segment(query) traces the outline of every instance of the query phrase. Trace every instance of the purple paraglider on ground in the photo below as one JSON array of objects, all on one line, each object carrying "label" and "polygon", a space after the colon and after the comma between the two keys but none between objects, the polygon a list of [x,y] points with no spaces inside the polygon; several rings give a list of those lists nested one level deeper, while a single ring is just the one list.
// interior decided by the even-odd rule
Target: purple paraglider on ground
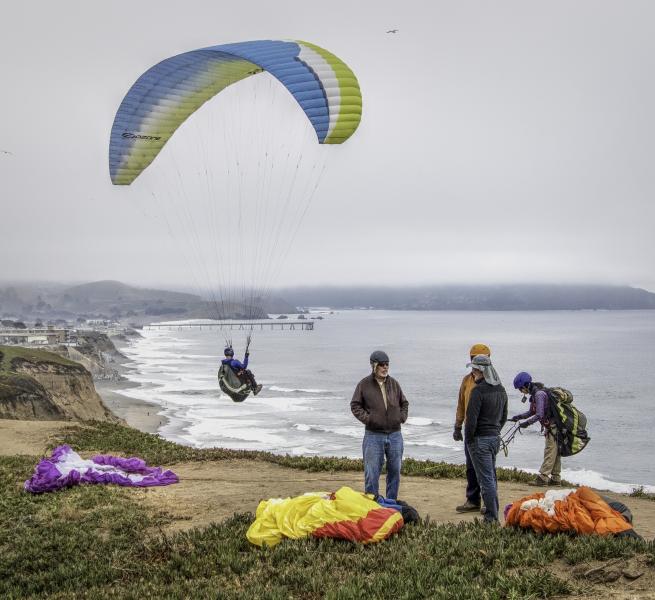
[{"label": "purple paraglider on ground", "polygon": [[178,475],[169,470],[164,471],[159,467],[150,467],[140,457],[124,458],[108,455],[98,455],[88,459],[83,459],[66,444],[54,449],[50,457],[42,459],[36,467],[33,476],[24,483],[24,489],[35,494],[86,483],[97,484],[113,484],[132,487],[144,487],[168,485],[179,481]]}]

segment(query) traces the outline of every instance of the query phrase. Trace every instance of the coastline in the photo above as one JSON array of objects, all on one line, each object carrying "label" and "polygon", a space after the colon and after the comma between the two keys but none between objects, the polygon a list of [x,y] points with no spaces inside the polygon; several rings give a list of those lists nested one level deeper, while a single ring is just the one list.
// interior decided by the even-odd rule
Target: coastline
[{"label": "coastline", "polygon": [[[165,439],[190,447],[261,450],[284,454],[327,457],[336,456],[360,457],[358,433],[354,434],[347,418],[337,421],[321,413],[322,407],[338,406],[340,413],[350,414],[340,403],[341,391],[326,393],[333,388],[322,379],[314,381],[315,375],[308,376],[300,369],[279,369],[258,374],[266,386],[262,395],[236,406],[221,396],[209,374],[211,357],[216,345],[208,337],[171,334],[173,340],[181,340],[182,346],[194,349],[180,352],[167,337],[160,342],[145,332],[144,339],[119,340],[128,351],[129,359],[121,359],[125,376],[139,383],[122,382],[107,387],[100,381],[99,386],[107,396],[118,389],[122,392],[107,401],[113,411],[139,430],[158,433]],[[601,412],[601,403],[590,403],[588,398],[598,390],[591,380],[580,391],[580,404],[594,421],[592,449],[564,463],[564,478],[575,484],[622,493],[642,488],[646,493],[655,493],[651,470],[630,474],[625,457],[619,462],[615,455],[603,452],[609,441],[602,424],[608,415]],[[425,391],[418,388],[414,402],[415,412],[422,422],[408,429],[408,447],[414,435],[416,446],[408,455],[418,460],[443,460],[449,463],[462,464],[464,459],[463,447],[451,447],[449,428],[444,434],[449,413],[442,409],[444,402],[420,403]],[[531,432],[511,448],[509,459],[500,457],[501,466],[534,473],[541,462],[543,442],[536,431]],[[316,346],[315,340],[308,336],[294,339],[288,345],[302,354],[308,353],[308,371],[326,378],[312,361],[308,350]],[[321,327],[322,337],[332,343],[342,339],[345,328],[341,320],[330,330],[330,319]],[[605,390],[608,397],[628,388],[620,378],[606,377],[613,385]],[[637,444],[644,427],[629,425],[635,421],[626,416],[622,430],[637,435]],[[275,364],[276,355],[265,355],[271,344],[263,344],[258,357],[264,363]],[[629,450],[628,436],[614,442],[626,454]],[[174,371],[160,377],[160,360]],[[375,315],[369,330],[362,326],[364,333],[379,325],[380,315]],[[559,372],[560,366],[556,362],[546,367]],[[406,347],[409,358],[419,351]],[[550,327],[552,319],[547,319],[542,328]],[[336,449],[329,443],[332,438],[337,439]],[[622,318],[611,323],[626,325]],[[629,330],[635,328],[631,320]]]},{"label": "coastline", "polygon": [[[133,361],[123,355],[123,359],[114,366],[123,379],[118,381],[112,380],[99,380],[94,382],[96,390],[105,405],[114,415],[125,420],[128,425],[142,432],[157,434],[160,428],[167,424],[169,420],[161,414],[161,406],[132,397],[120,391],[140,387],[140,384],[129,379],[129,374]],[[122,354],[122,350],[131,345],[131,341],[119,338],[110,338],[118,352]]]}]

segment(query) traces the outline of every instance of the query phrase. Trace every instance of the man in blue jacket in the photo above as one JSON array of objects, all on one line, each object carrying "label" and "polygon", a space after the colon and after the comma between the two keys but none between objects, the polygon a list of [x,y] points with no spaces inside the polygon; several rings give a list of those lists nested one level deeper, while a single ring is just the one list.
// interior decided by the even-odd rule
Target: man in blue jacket
[{"label": "man in blue jacket", "polygon": [[248,369],[249,353],[247,350],[245,354],[243,363],[237,359],[234,358],[234,348],[227,346],[224,351],[225,358],[221,361],[223,365],[228,366],[233,370],[241,382],[247,384],[251,387],[253,394],[256,395],[261,391],[262,385],[257,383],[253,373]]}]

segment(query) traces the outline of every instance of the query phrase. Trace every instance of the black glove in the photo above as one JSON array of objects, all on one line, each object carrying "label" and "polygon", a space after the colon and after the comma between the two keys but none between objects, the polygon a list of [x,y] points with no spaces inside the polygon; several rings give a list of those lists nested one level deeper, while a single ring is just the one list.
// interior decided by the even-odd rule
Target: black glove
[{"label": "black glove", "polygon": [[512,416],[509,420],[509,421],[514,422],[516,422],[520,420],[520,417],[518,416]]},{"label": "black glove", "polygon": [[248,351],[246,352],[245,353],[245,357],[249,357],[250,353]]},{"label": "black glove", "polygon": [[462,428],[457,426],[454,428],[453,435],[453,439],[456,441],[463,441]]},{"label": "black glove", "polygon": [[519,427],[523,429],[524,428],[526,428],[530,426],[530,423],[527,421],[523,421],[525,422],[520,423]]}]

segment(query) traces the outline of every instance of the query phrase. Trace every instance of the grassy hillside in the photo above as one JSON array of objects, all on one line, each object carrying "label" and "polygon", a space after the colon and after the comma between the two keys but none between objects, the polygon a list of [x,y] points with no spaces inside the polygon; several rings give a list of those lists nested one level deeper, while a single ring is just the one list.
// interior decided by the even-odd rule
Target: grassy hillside
[{"label": "grassy hillside", "polygon": [[0,346],[0,374],[7,374],[14,371],[12,365],[17,361],[23,361],[37,364],[43,363],[67,366],[78,369],[81,368],[79,364],[49,351],[15,346]]},{"label": "grassy hillside", "polygon": [[[631,556],[650,569],[655,562],[654,545],[632,541],[590,537],[538,536],[483,524],[437,525],[427,521],[406,528],[387,542],[366,546],[331,540],[286,541],[271,550],[252,547],[244,537],[253,515],[243,513],[207,528],[166,535],[161,528],[171,519],[136,502],[132,490],[108,486],[85,486],[37,496],[24,493],[19,484],[30,475],[37,458],[14,457],[0,460],[0,597],[103,598],[253,598],[262,599],[319,598],[347,599],[352,598],[545,598],[578,592],[590,583],[561,575],[580,563]],[[77,449],[139,455],[151,462],[171,463],[177,460],[221,460],[242,457],[274,460],[295,468],[331,470],[361,466],[359,461],[293,458],[256,453],[188,449],[126,427],[105,424],[69,431],[63,439]],[[415,474],[434,477],[453,476],[459,468],[430,462],[420,467],[410,462],[406,467]],[[521,473],[509,471],[502,476],[521,477]]]}]

